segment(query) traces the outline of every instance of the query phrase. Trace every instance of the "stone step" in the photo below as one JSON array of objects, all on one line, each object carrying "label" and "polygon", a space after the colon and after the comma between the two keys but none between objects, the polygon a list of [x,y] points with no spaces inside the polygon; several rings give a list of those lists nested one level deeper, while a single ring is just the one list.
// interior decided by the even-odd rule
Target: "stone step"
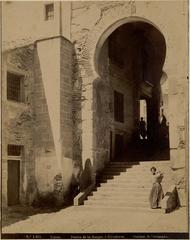
[{"label": "stone step", "polygon": [[[106,172],[104,176],[110,176],[108,177],[115,176],[127,176],[132,178],[141,177],[141,181],[142,180],[147,177],[147,178],[151,178],[152,177],[149,172],[145,173],[139,172],[141,171],[137,172],[135,172],[129,171],[131,172],[127,171],[129,172]],[[172,174],[168,173],[168,174],[166,173],[165,172],[164,177],[172,177]]]},{"label": "stone step", "polygon": [[151,188],[152,186],[151,182],[150,184],[145,184],[144,182],[140,182],[135,184],[136,183],[132,184],[134,183],[115,183],[114,181],[112,182],[104,183],[100,183],[100,186],[103,187],[109,186],[110,187],[117,187],[132,188],[132,187],[136,188],[134,187],[139,188]]},{"label": "stone step", "polygon": [[116,176],[121,174],[121,172],[119,171],[111,172],[107,171],[109,172],[104,172],[104,176],[108,176],[111,177]]},{"label": "stone step", "polygon": [[[124,180],[128,181],[129,180],[146,181],[150,181],[152,180],[152,176],[148,175],[143,175],[143,178],[142,175],[135,176],[134,174],[134,176],[130,174],[121,174],[119,175],[106,175],[100,176],[96,179],[99,181],[100,180],[122,180],[120,181]],[[172,179],[172,175],[167,174],[169,175],[165,175],[162,181],[165,181],[165,179],[169,180]]]},{"label": "stone step", "polygon": [[106,168],[103,173],[104,174],[108,173],[107,172],[111,173],[110,172],[114,174],[114,173],[121,172],[126,172],[130,171],[126,168]]},{"label": "stone step", "polygon": [[[118,179],[112,178],[114,179],[99,179],[98,183],[113,183],[111,182],[118,183],[131,183],[138,184],[138,183],[143,181],[138,180],[138,179],[122,178],[123,179],[117,178]],[[148,180],[144,181],[143,182],[144,183],[151,183],[151,179]]]},{"label": "stone step", "polygon": [[[124,168],[120,167],[121,168],[108,167],[110,168],[107,168],[103,171],[106,172],[104,171],[116,172],[120,171],[124,172],[122,171],[129,172],[140,172],[144,173],[146,172],[150,174],[151,174],[150,169],[151,168],[145,167],[141,167],[143,168],[138,167],[126,168],[122,167]],[[171,168],[167,167],[169,168],[165,167],[165,168],[163,167],[158,168],[159,171],[165,172],[169,173],[167,172],[172,172]]]},{"label": "stone step", "polygon": [[[131,179],[127,177],[120,177],[122,178],[118,178],[108,179],[108,182],[114,181],[117,182],[125,182],[127,183],[132,182],[136,183],[134,182],[138,183],[140,182],[143,183],[141,182],[146,183],[151,183],[152,185],[152,179],[146,178],[145,180],[145,177],[143,182],[142,178],[140,179],[134,179],[136,178]],[[172,182],[172,178],[168,177],[169,178],[163,178],[162,183],[161,181],[162,185],[164,183],[168,183]],[[105,180],[104,178],[103,180]]]},{"label": "stone step", "polygon": [[105,169],[105,171],[103,173],[104,175],[109,174],[115,175],[116,174],[117,175],[119,173],[124,173],[129,172],[129,171],[125,169],[121,170],[113,169]]},{"label": "stone step", "polygon": [[[145,178],[145,180],[151,179],[154,177],[149,173],[140,173],[142,174],[138,173],[128,172],[127,173],[121,172],[120,175],[116,175],[116,176],[113,175],[114,178],[126,178],[130,179],[128,178],[133,179],[141,179],[142,182]],[[170,178],[174,175],[167,173],[169,174],[164,174],[163,176],[163,180],[165,178]],[[107,174],[109,175],[103,175],[106,176],[111,177],[111,175]]]},{"label": "stone step", "polygon": [[118,196],[119,195],[108,195],[104,196],[100,195],[96,194],[98,195],[88,196],[88,200],[106,200],[121,201],[125,200],[126,201],[141,202],[148,202],[149,200],[149,196],[138,196],[138,199],[136,196],[132,196],[128,194],[127,196],[127,194]]},{"label": "stone step", "polygon": [[[149,192],[134,192],[136,191],[130,192],[131,191],[124,192],[126,191],[121,192],[105,191],[94,191],[96,192],[92,192],[92,196],[104,197],[108,197],[113,196],[114,198],[127,197],[135,197],[139,198],[142,197],[147,198],[148,195],[149,197]],[[116,194],[113,194],[114,193]]]},{"label": "stone step", "polygon": [[116,166],[118,167],[112,166],[110,166],[104,169],[106,170],[103,171],[129,171],[133,169],[133,167],[126,167]]},{"label": "stone step", "polygon": [[106,168],[112,167],[115,168],[126,168],[130,169],[134,167],[141,166],[139,165],[125,164],[120,164],[122,165],[116,164],[110,164],[105,167]]},{"label": "stone step", "polygon": [[[97,180],[102,179],[111,179],[109,180],[116,179],[137,180],[141,181],[141,182],[145,180],[146,181],[148,181],[152,179],[152,175],[148,174],[135,174],[130,172],[124,173],[122,172],[118,175],[111,175],[111,174],[99,176],[97,179]],[[173,175],[171,174],[166,174],[163,176],[163,180],[166,179],[171,179]]]},{"label": "stone step", "polygon": [[117,166],[110,165],[112,166],[107,166],[105,169],[105,170],[108,169],[121,170],[119,169],[123,170],[124,169],[129,171],[134,170],[148,171],[150,172],[151,167],[154,166],[159,170],[161,169],[166,170],[171,170],[171,167],[169,166],[160,165],[162,166],[149,165],[151,166],[147,165],[140,165],[134,166],[128,167],[130,166],[123,166],[115,165]]},{"label": "stone step", "polygon": [[171,163],[171,161],[169,160],[158,160],[156,161],[133,161],[135,162],[131,161],[132,162],[128,161],[121,161],[109,162],[109,165],[136,165],[134,166],[141,165],[154,165],[158,166],[163,165],[170,165]]},{"label": "stone step", "polygon": [[[119,183],[124,184],[137,184],[142,183],[142,182],[142,181],[135,179],[121,179],[117,178],[119,179],[100,179],[97,184],[99,185],[103,183],[106,183],[104,184],[108,183],[108,184],[110,183],[121,184]],[[163,180],[161,184],[164,185],[168,185],[173,182],[171,181],[168,180],[168,182],[165,178],[165,180]],[[150,180],[145,180],[147,181],[143,181],[143,183],[143,184],[148,185],[152,185],[152,181]]]},{"label": "stone step", "polygon": [[[103,176],[99,176],[95,179],[98,181],[104,179],[113,179],[117,176],[111,175],[101,175]],[[119,176],[119,175],[118,174],[118,176]]]},{"label": "stone step", "polygon": [[112,176],[125,175],[123,176],[128,175],[132,177],[141,176],[142,176],[143,173],[143,177],[150,176],[150,172],[146,172],[142,173],[142,171],[108,171],[110,170],[106,171],[105,170],[104,175]]},{"label": "stone step", "polygon": [[140,163],[138,161],[134,162],[130,161],[132,162],[128,161],[119,161],[121,162],[117,161],[112,161],[114,162],[110,162],[109,165],[123,165],[121,164],[126,165],[139,165]]},{"label": "stone step", "polygon": [[[146,171],[150,172],[150,170],[152,166],[137,166],[139,167],[126,168],[127,170],[132,171],[138,170],[138,171],[142,170],[140,171]],[[167,171],[171,171],[171,168],[168,166],[163,167],[165,166],[163,166],[159,166],[161,167],[155,167],[159,170],[162,170],[160,169]],[[117,169],[119,168],[114,168]],[[113,168],[112,166],[111,168]]]},{"label": "stone step", "polygon": [[[141,175],[143,174],[151,176],[151,173],[149,169],[147,170],[148,169],[143,170],[139,169],[119,169],[107,168],[103,173],[103,175],[106,175],[108,172],[108,174],[112,173],[113,174],[122,173],[126,173],[141,174]],[[172,174],[172,171],[169,169],[159,169],[159,171],[161,171],[164,175],[168,175]]]},{"label": "stone step", "polygon": [[[150,170],[152,166],[135,166],[131,167],[117,166],[118,167],[113,166],[109,166],[109,167],[104,168],[104,170],[113,170],[120,171],[118,170],[124,171],[122,170],[131,171],[146,171],[150,172]],[[157,166],[155,167],[159,170],[172,171],[171,167],[167,166],[163,166],[157,167]]]},{"label": "stone step", "polygon": [[108,187],[99,187],[98,186],[97,191],[93,191],[93,194],[97,193],[104,194],[109,194],[111,193],[112,195],[127,194],[131,195],[136,194],[143,194],[141,195],[145,194],[147,195],[149,194],[151,189],[149,188],[126,188],[128,189],[119,187],[117,188],[110,187],[106,186]]},{"label": "stone step", "polygon": [[141,178],[139,177],[140,178],[125,176],[119,175],[117,176],[116,176],[112,178],[106,179],[107,178],[98,179],[98,180],[100,184],[101,180],[105,183],[114,183],[112,182],[119,183],[143,183],[141,182],[146,183],[152,183],[152,179],[150,178],[143,178],[143,181],[141,176]]},{"label": "stone step", "polygon": [[106,165],[108,166],[109,165],[117,166],[116,165],[120,166],[118,165],[129,166],[152,166],[150,165],[155,166],[153,165],[158,166],[167,166],[171,165],[171,161],[146,161],[148,162],[144,161],[142,162],[135,162],[137,163],[129,162],[110,162]]},{"label": "stone step", "polygon": [[128,201],[123,201],[107,200],[109,199],[103,200],[94,200],[90,199],[92,200],[88,200],[84,202],[84,205],[90,205],[107,206],[118,206],[122,207],[120,206],[133,207],[149,207],[149,203],[147,202],[138,202],[130,201],[132,202]]},{"label": "stone step", "polygon": [[[102,187],[110,186],[115,187],[121,187],[119,186],[123,187],[127,186],[132,187],[147,187],[151,188],[152,186],[152,182],[150,181],[134,181],[136,180],[132,181],[120,181],[110,180],[106,182],[101,182],[98,184]],[[172,181],[163,181],[161,184],[165,186],[170,185],[171,185]]]},{"label": "stone step", "polygon": [[121,214],[124,214],[131,211],[132,212],[143,212],[147,213],[148,212],[156,214],[159,214],[164,212],[164,209],[152,209],[149,207],[143,207],[135,206],[137,207],[121,206],[111,206],[107,205],[109,206],[103,205],[105,206],[97,205],[84,205],[81,207],[85,210],[98,211],[98,210],[102,211],[106,210],[104,211],[121,211]]},{"label": "stone step", "polygon": [[147,165],[151,164],[149,165],[153,164],[158,165],[162,165],[166,164],[166,165],[171,163],[171,161],[169,160],[158,160],[160,159],[153,161],[140,161],[139,164],[142,165]]},{"label": "stone step", "polygon": [[109,189],[118,191],[122,191],[125,190],[126,192],[126,189],[132,190],[132,189],[140,191],[148,190],[147,191],[151,189],[152,185],[149,185],[147,188],[147,186],[145,187],[134,184],[135,185],[124,184],[120,184],[120,185],[112,183],[113,184],[104,183],[100,183],[100,186],[97,186],[96,190],[99,191],[97,190],[103,189],[101,190]]},{"label": "stone step", "polygon": [[103,186],[99,187],[102,188],[102,191],[109,190],[111,189],[113,191],[127,191],[132,190],[141,192],[145,191],[149,192],[151,189],[151,187],[134,186],[114,186],[110,185],[108,186]]}]

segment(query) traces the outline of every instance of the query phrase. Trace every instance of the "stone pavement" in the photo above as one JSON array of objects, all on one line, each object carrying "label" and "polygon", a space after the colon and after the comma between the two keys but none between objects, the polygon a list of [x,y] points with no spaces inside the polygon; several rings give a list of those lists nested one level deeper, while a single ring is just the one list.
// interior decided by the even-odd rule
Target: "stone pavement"
[{"label": "stone pavement", "polygon": [[85,208],[84,206],[76,207],[72,206],[55,212],[47,213],[42,213],[31,216],[26,219],[7,226],[2,229],[2,233],[106,233],[104,232],[110,233],[119,232],[121,233],[128,232],[188,232],[188,225],[187,221],[188,219],[187,208],[180,208],[180,209],[168,214],[166,214],[159,210],[155,210],[155,212],[144,212],[146,211],[137,212],[124,210],[112,209],[105,209]]}]

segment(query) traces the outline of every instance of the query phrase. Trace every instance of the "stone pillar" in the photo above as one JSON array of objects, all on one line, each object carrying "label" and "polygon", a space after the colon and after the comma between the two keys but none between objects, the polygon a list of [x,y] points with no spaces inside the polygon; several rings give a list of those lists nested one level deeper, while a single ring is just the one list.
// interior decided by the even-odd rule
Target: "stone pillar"
[{"label": "stone pillar", "polygon": [[43,196],[44,199],[48,198],[51,202],[53,198],[58,204],[64,203],[64,198],[68,191],[71,180],[73,168],[72,159],[73,152],[72,123],[72,44],[67,40],[61,37],[56,37],[54,38],[41,40],[36,42],[35,74],[36,72],[36,90],[38,94],[35,99],[36,111],[36,129],[35,133],[36,143],[36,173],[39,195]]}]

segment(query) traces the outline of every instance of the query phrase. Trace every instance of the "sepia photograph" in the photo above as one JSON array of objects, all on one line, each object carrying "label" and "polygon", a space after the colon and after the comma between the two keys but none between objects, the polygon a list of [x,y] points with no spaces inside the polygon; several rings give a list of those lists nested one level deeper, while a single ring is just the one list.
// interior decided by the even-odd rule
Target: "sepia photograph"
[{"label": "sepia photograph", "polygon": [[1,239],[189,239],[189,0],[173,0],[77,1],[15,1],[1,1],[1,220]]}]

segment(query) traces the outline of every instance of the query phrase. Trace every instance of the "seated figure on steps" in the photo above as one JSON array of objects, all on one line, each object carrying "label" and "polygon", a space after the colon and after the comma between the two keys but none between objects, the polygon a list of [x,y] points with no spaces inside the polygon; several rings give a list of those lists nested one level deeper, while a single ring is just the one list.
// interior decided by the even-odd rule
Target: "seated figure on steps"
[{"label": "seated figure on steps", "polygon": [[152,209],[156,209],[161,207],[161,201],[164,196],[164,195],[162,187],[161,182],[163,178],[163,172],[162,174],[159,170],[158,172],[155,167],[153,167],[149,170],[151,170],[153,183],[149,198],[150,206]]}]

